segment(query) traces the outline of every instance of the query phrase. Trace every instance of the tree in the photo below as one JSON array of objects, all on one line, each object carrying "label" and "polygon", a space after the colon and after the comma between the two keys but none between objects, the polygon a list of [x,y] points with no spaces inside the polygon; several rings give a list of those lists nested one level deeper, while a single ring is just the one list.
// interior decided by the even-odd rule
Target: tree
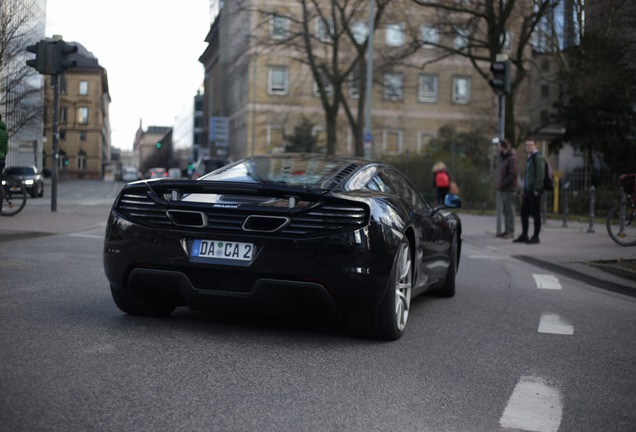
[{"label": "tree", "polygon": [[625,61],[628,53],[628,47],[617,45],[614,41],[596,33],[588,33],[583,36],[579,47],[564,54],[569,68],[563,68],[560,77],[563,87],[561,98],[555,105],[565,129],[563,137],[551,143],[551,148],[560,148],[565,141],[587,154],[589,166],[594,166],[591,159],[595,152],[602,152],[605,161],[615,173],[634,172],[634,150],[636,142],[636,113],[633,108],[636,97],[636,70]]},{"label": "tree", "polygon": [[498,53],[507,53],[513,65],[512,84],[512,93],[506,97],[506,129],[508,135],[514,143],[518,133],[525,133],[523,125],[516,124],[515,101],[516,92],[528,75],[528,67],[531,63],[531,49],[541,25],[559,3],[552,0],[489,0],[449,1],[411,0],[430,12],[431,22],[426,24],[437,32],[438,38],[427,40],[426,43],[439,49],[439,55],[430,59],[427,63],[433,63],[449,56],[459,56],[469,59],[477,73],[487,82],[490,77],[490,65],[496,61]]},{"label": "tree", "polygon": [[24,128],[42,120],[42,94],[41,79],[37,71],[26,65],[26,46],[33,41],[28,37],[32,28],[27,12],[14,1],[1,1],[0,6],[0,112],[4,112],[8,130],[9,140]]},{"label": "tree", "polygon": [[287,152],[315,152],[316,148],[316,138],[313,133],[314,125],[310,120],[303,116],[303,117],[300,123],[294,127],[294,134],[286,138],[289,144],[285,147]]}]

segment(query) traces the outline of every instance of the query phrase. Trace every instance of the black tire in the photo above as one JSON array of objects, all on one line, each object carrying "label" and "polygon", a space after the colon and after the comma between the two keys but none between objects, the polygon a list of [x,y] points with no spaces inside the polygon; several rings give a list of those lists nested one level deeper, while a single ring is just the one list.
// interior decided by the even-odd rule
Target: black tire
[{"label": "black tire", "polygon": [[26,204],[27,197],[27,193],[25,188],[21,181],[14,177],[5,175],[1,177],[1,186],[2,190],[0,192],[0,216],[12,216],[20,212]]},{"label": "black tire", "polygon": [[449,262],[449,266],[447,271],[446,278],[442,287],[434,291],[435,295],[442,297],[449,298],[454,297],[456,290],[456,277],[458,265],[458,254],[457,235],[454,235],[451,245],[450,257]]},{"label": "black tire", "polygon": [[41,183],[39,188],[38,197],[43,197],[44,193],[44,183]]},{"label": "black tire", "polygon": [[30,193],[30,195],[32,198],[36,198],[38,196],[37,185],[34,185],[31,190]]},{"label": "black tire", "polygon": [[175,302],[160,293],[156,296],[152,296],[147,293],[140,293],[133,289],[128,288],[116,289],[111,285],[110,287],[112,296],[115,303],[120,310],[129,314],[135,315],[154,316],[166,316],[171,314],[176,307]]},{"label": "black tire", "polygon": [[624,214],[621,215],[621,203],[617,203],[608,211],[606,222],[606,228],[611,239],[616,243],[622,246],[636,246],[636,219],[634,216],[635,209],[627,204],[625,207]]},{"label": "black tire", "polygon": [[374,310],[367,312],[355,313],[350,316],[350,329],[357,333],[359,329],[366,336],[391,341],[399,339],[404,332],[410,310],[411,297],[413,281],[413,264],[410,243],[404,238],[399,244],[385,295],[379,306]]}]

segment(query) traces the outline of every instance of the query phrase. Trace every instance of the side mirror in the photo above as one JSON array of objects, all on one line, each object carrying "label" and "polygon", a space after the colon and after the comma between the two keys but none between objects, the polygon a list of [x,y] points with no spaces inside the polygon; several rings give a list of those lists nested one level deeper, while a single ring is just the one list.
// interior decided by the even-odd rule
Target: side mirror
[{"label": "side mirror", "polygon": [[444,201],[444,206],[447,208],[459,208],[462,206],[462,202],[460,197],[456,195],[452,194],[446,194]]}]

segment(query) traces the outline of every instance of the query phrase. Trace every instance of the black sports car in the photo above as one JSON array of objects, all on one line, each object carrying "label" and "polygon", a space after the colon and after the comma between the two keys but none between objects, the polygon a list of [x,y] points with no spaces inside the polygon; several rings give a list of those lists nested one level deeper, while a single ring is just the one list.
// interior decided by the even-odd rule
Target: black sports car
[{"label": "black sports car", "polygon": [[459,218],[444,207],[461,207],[461,198],[449,194],[443,207],[431,207],[405,176],[387,164],[358,158],[308,154],[280,154],[248,158],[223,167],[196,180],[156,179],[126,184],[114,204],[107,223],[104,248],[104,267],[115,303],[125,313],[147,315],[168,315],[179,305],[203,310],[225,301],[264,305],[268,303],[319,306],[326,311],[336,311],[355,332],[393,341],[402,335],[409,316],[411,297],[432,289],[440,296],[449,297],[455,295],[455,278],[461,251],[461,224]]}]

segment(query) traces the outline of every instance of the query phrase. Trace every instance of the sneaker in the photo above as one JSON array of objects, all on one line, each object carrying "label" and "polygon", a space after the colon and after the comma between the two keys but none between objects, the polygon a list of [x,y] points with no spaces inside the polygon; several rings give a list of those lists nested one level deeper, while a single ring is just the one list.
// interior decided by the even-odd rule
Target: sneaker
[{"label": "sneaker", "polygon": [[522,234],[517,238],[514,241],[513,239],[513,243],[525,243],[529,240],[528,239],[527,235]]},{"label": "sneaker", "polygon": [[504,233],[501,238],[506,239],[510,239],[514,238],[514,235],[511,233]]},{"label": "sneaker", "polygon": [[540,243],[539,238],[538,236],[534,236],[525,242],[527,243],[525,244],[538,244]]}]

